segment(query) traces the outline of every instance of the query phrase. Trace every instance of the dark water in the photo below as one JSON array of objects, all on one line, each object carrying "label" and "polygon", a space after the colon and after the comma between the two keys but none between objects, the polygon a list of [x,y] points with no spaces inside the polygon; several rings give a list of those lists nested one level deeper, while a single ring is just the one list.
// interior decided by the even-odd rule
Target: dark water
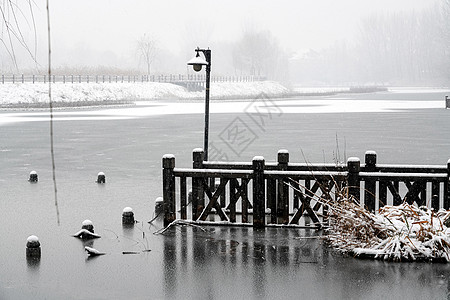
[{"label": "dark water", "polygon": [[[22,122],[0,125],[0,299],[224,299],[235,298],[286,299],[291,298],[342,299],[386,299],[411,298],[446,299],[449,291],[449,266],[442,264],[407,263],[388,263],[376,261],[364,261],[346,257],[327,248],[321,240],[301,237],[320,235],[320,232],[296,229],[269,229],[255,232],[250,228],[208,227],[205,233],[197,229],[177,227],[163,235],[152,234],[162,226],[159,219],[152,226],[146,222],[154,216],[154,200],[161,195],[161,156],[170,152],[176,156],[177,166],[190,167],[192,148],[201,147],[203,143],[203,116],[199,114],[158,115],[119,120],[96,120],[91,117],[98,109],[85,110],[86,120],[55,121],[55,144],[58,199],[61,223],[58,227],[54,202],[49,143],[49,124],[45,121]],[[450,110],[435,108],[370,113],[284,114],[267,120],[263,128],[253,128],[256,138],[240,153],[230,148],[220,135],[237,116],[249,124],[248,114],[212,114],[210,140],[231,160],[249,161],[254,155],[263,155],[268,161],[275,160],[277,151],[282,148],[290,149],[291,161],[330,162],[352,156],[363,157],[365,150],[377,150],[379,163],[446,164],[450,156]],[[383,93],[364,97],[387,100],[443,100],[444,93],[400,94]],[[93,220],[95,231],[103,237],[86,243],[72,237],[86,218]],[[26,237],[37,234],[42,244],[42,258],[38,261],[27,260],[25,256]],[[139,223],[132,228],[123,228],[121,222],[122,208],[131,206]],[[86,244],[108,254],[88,259],[83,249]],[[38,171],[39,181],[36,185],[26,181],[31,170]],[[99,171],[105,171],[107,182],[104,186],[94,182]],[[81,112],[68,110],[67,115]],[[123,254],[124,250],[139,254]],[[36,113],[27,116],[43,117]],[[362,95],[352,95],[357,100]]]}]

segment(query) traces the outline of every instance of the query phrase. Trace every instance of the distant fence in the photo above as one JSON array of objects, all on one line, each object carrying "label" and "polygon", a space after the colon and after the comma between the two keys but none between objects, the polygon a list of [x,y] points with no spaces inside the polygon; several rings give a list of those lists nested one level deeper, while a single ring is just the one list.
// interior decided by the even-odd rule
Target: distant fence
[{"label": "distant fence", "polygon": [[[1,75],[0,79],[2,84],[11,83],[46,83],[50,80],[55,83],[126,83],[149,82],[180,83],[191,82],[204,83],[206,79],[204,74],[190,74],[184,75],[180,74],[160,75],[53,75],[49,77],[48,75],[22,75]],[[259,76],[211,76],[211,82],[249,82],[265,80],[265,77]]]},{"label": "distant fence", "polygon": [[349,158],[346,165],[289,163],[289,152],[281,149],[278,153],[278,161],[274,163],[266,163],[263,157],[255,157],[251,163],[213,162],[203,161],[204,151],[196,148],[193,153],[193,169],[175,168],[175,156],[165,155],[162,160],[163,178],[164,224],[168,224],[178,218],[205,222],[214,209],[222,221],[237,223],[237,213],[241,216],[241,223],[253,223],[253,227],[264,227],[268,224],[298,225],[302,216],[309,216],[313,226],[321,227],[320,215],[326,218],[329,201],[335,201],[340,193],[353,197],[371,211],[390,203],[398,205],[405,201],[437,210],[442,207],[448,209],[450,205],[449,178],[450,172],[450,160],[444,166],[406,165],[391,165],[377,164],[377,154],[369,150],[365,155],[365,163],[361,166],[359,158]]}]

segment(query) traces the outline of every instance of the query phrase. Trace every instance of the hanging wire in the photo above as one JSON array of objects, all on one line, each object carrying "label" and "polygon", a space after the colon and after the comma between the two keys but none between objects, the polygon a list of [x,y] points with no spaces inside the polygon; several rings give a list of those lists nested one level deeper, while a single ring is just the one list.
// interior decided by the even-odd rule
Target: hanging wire
[{"label": "hanging wire", "polygon": [[48,36],[48,64],[49,88],[48,93],[49,99],[50,121],[50,141],[51,151],[52,171],[52,175],[54,190],[54,196],[57,220],[58,225],[60,225],[60,218],[58,202],[57,193],[56,174],[55,169],[54,146],[54,142],[53,119],[53,110],[52,95],[51,90],[52,92],[51,75],[51,49],[50,26],[50,19],[49,0],[46,1],[47,14]]}]

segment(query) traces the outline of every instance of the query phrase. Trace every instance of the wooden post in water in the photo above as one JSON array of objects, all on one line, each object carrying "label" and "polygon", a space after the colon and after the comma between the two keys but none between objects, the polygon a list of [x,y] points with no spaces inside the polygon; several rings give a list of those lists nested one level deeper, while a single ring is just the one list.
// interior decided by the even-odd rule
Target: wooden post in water
[{"label": "wooden post in water", "polygon": [[347,177],[348,185],[348,189],[349,197],[354,196],[359,202],[360,198],[360,181],[359,177],[360,167],[360,159],[356,157],[350,157],[347,162],[348,172],[348,179]]},{"label": "wooden post in water", "polygon": [[265,162],[264,157],[260,156],[255,156],[252,161],[253,171],[253,228],[265,228],[265,187],[264,170]]},{"label": "wooden post in water", "polygon": [[267,196],[267,205],[271,210],[271,216],[270,223],[275,224],[277,224],[277,212],[276,191],[276,179],[269,179],[268,177],[266,186],[267,190],[266,194]]},{"label": "wooden post in water", "polygon": [[176,216],[175,209],[175,178],[174,173],[175,161],[175,157],[171,154],[164,155],[162,160],[163,174],[163,195],[164,217],[164,226],[168,225],[175,220]]},{"label": "wooden post in water", "polygon": [[[375,210],[376,192],[376,181],[373,179],[368,179],[365,181],[364,198],[364,203],[368,210],[372,212],[376,211]],[[372,172],[376,171],[376,167],[377,155],[375,151],[366,151],[365,156],[365,168],[366,172]],[[379,206],[385,205],[387,203],[380,203]]]},{"label": "wooden post in water", "polygon": [[[289,224],[289,187],[287,184],[286,179],[278,179],[278,187],[277,204],[277,208],[278,224]],[[282,171],[286,171],[288,166],[289,160],[289,154],[288,150],[278,150],[278,170]]]},{"label": "wooden post in water", "polygon": [[[193,177],[192,180],[192,219],[197,220],[200,216],[205,206],[205,197],[204,193],[203,184],[204,178],[197,178]],[[193,169],[202,169],[203,167],[204,154],[204,150],[200,148],[193,149]]]}]

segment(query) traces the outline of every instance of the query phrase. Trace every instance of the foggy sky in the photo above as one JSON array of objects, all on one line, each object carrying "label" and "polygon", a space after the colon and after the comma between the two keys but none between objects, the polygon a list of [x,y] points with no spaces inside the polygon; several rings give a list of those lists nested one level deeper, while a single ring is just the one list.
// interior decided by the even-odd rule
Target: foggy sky
[{"label": "foggy sky", "polygon": [[[102,60],[109,61],[126,60],[133,56],[138,38],[145,34],[153,36],[158,42],[159,47],[175,55],[192,56],[192,50],[186,55],[187,50],[197,46],[205,47],[222,42],[229,42],[237,40],[245,30],[268,30],[277,38],[280,45],[290,53],[322,48],[332,44],[337,40],[351,40],[358,29],[359,22],[362,18],[375,12],[395,12],[414,9],[418,10],[430,5],[431,0],[306,0],[298,1],[248,0],[214,1],[198,0],[192,1],[180,0],[164,1],[130,0],[125,1],[113,0],[50,0],[52,45],[55,62],[59,64],[82,64],[92,51],[97,52]],[[37,0],[35,12],[39,42],[39,52],[41,57],[45,57],[46,45],[45,0]]]}]

